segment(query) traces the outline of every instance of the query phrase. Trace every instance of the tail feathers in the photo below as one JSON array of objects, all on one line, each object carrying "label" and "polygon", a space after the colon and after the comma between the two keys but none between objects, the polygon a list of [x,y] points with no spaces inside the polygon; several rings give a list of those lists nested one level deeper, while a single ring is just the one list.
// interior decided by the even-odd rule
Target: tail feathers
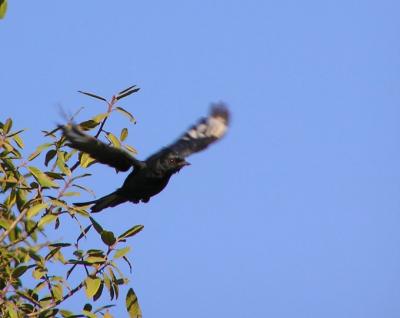
[{"label": "tail feathers", "polygon": [[74,203],[74,205],[79,206],[84,206],[94,204],[91,208],[91,212],[96,213],[108,207],[114,207],[118,205],[127,201],[127,200],[115,192],[112,193],[96,200],[92,201],[78,203]]}]

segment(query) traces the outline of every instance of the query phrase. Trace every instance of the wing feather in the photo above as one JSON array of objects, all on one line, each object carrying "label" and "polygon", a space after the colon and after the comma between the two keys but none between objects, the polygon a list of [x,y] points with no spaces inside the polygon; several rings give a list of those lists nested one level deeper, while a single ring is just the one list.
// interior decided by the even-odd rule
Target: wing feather
[{"label": "wing feather", "polygon": [[149,158],[149,159],[156,158],[170,152],[173,152],[182,157],[186,157],[192,154],[203,150],[213,143],[221,139],[227,131],[230,118],[230,114],[228,109],[224,104],[221,103],[212,105],[210,113],[207,117],[200,119],[196,124],[192,126],[172,144],[164,148]]},{"label": "wing feather", "polygon": [[129,153],[122,149],[110,146],[95,138],[86,134],[79,129],[77,125],[72,124],[67,126],[60,126],[66,139],[67,139],[69,143],[68,145],[73,148],[89,154],[93,158],[99,162],[110,166],[120,171],[127,171],[133,167],[142,167],[144,163],[132,157]]}]

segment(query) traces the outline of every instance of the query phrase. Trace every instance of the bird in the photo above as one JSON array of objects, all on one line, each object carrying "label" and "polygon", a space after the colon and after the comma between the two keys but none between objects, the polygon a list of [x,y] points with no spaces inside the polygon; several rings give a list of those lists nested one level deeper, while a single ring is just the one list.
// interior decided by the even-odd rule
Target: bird
[{"label": "bird", "polygon": [[123,172],[132,170],[125,180],[122,186],[113,192],[96,200],[73,204],[80,207],[89,206],[92,213],[97,213],[109,207],[114,207],[128,201],[135,204],[149,202],[150,198],[161,192],[167,185],[171,177],[185,167],[191,164],[185,159],[191,155],[201,151],[222,138],[227,132],[230,120],[230,113],[228,107],[223,103],[212,104],[209,115],[202,118],[188,129],[176,140],[171,144],[162,148],[144,160],[137,159],[124,150],[105,143],[83,132],[77,124],[60,125],[63,135],[67,141],[67,146],[88,154],[98,162],[109,166]]}]

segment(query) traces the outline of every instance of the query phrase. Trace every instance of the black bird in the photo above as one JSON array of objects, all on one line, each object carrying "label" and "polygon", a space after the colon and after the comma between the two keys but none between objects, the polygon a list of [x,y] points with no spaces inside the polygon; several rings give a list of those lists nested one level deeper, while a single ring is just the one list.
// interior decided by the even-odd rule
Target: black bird
[{"label": "black bird", "polygon": [[145,203],[149,201],[151,197],[162,191],[168,183],[172,175],[179,171],[185,166],[191,165],[184,159],[192,154],[203,150],[216,141],[223,137],[227,130],[229,122],[229,110],[222,104],[217,104],[212,106],[210,113],[207,118],[202,118],[199,122],[191,127],[175,142],[152,155],[144,161],[138,160],[122,149],[108,145],[84,133],[75,125],[60,126],[69,146],[88,154],[99,162],[110,166],[119,171],[127,171],[133,168],[133,170],[128,176],[121,187],[112,193],[96,200],[87,202],[77,203],[75,205],[80,206],[91,205],[91,212],[98,212],[108,207],[113,207],[128,201],[135,203],[143,202]]}]

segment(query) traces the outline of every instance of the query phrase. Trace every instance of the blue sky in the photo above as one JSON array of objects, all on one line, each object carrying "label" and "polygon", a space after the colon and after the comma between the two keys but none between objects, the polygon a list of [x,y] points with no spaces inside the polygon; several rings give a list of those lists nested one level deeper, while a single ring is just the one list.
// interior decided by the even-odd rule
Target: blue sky
[{"label": "blue sky", "polygon": [[[400,82],[399,1],[374,1],[208,1],[16,1],[10,1],[6,19],[0,22],[1,67],[0,76],[2,118],[13,117],[17,126],[29,128],[27,150],[32,151],[41,140],[40,129],[51,128],[60,121],[59,106],[72,111],[86,105],[82,118],[100,112],[101,105],[75,92],[85,90],[108,96],[132,84],[137,84],[142,90],[122,103],[138,118],[138,124],[130,128],[129,142],[139,150],[138,158],[144,158],[171,141],[208,110],[210,102],[223,100],[230,105],[233,118],[230,133],[221,143],[189,159],[193,164],[174,177],[165,191],[146,204],[136,206],[127,204],[103,212],[96,217],[111,230],[119,232],[134,224],[145,224],[145,230],[132,240],[134,272],[130,280],[139,297],[145,317],[327,317],[398,317],[400,313],[400,137]],[[104,167],[95,167],[96,176],[86,182],[100,197],[118,187],[126,176]],[[123,121],[116,118],[108,124],[108,130],[121,131]],[[115,317],[125,317],[124,301],[121,297]]]}]

